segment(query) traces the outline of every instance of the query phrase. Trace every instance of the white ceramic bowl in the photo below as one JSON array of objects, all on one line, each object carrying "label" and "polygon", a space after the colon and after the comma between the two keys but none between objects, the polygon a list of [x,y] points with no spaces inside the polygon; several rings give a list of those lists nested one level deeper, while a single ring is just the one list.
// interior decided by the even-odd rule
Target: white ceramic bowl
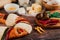
[{"label": "white ceramic bowl", "polygon": [[[18,8],[19,10],[19,5],[14,3],[9,3],[11,4],[6,4],[4,7],[5,11],[9,13],[12,13],[17,12]],[[13,7],[14,8],[16,9],[12,10],[13,9],[10,10],[8,9]]]},{"label": "white ceramic bowl", "polygon": [[24,7],[22,7],[18,9],[17,13],[23,15],[25,15],[26,11]]}]

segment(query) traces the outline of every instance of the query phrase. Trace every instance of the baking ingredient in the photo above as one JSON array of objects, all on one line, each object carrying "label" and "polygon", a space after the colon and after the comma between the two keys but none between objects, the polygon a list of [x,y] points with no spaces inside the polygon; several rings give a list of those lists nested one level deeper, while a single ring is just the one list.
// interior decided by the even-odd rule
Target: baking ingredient
[{"label": "baking ingredient", "polygon": [[55,17],[56,18],[60,18],[60,13],[59,12],[55,12],[49,16],[51,17],[49,18]]},{"label": "baking ingredient", "polygon": [[58,21],[60,20],[54,19],[50,19],[48,20],[39,20],[38,22],[41,24],[45,26],[50,25],[55,25],[60,22]]},{"label": "baking ingredient", "polygon": [[14,3],[12,3],[4,5],[4,7],[5,11],[9,13],[13,13],[17,12],[18,8],[19,10],[19,5]]},{"label": "baking ingredient", "polygon": [[50,15],[48,16],[51,18],[60,18],[60,12],[54,11],[56,12],[51,13],[50,11],[45,12]]},{"label": "baking ingredient", "polygon": [[37,3],[41,5],[42,5],[42,0],[35,0],[35,3]]},{"label": "baking ingredient", "polygon": [[21,7],[23,8],[19,8],[18,10],[18,14],[23,15],[25,15],[26,11],[25,8]]},{"label": "baking ingredient", "polygon": [[36,3],[34,3],[34,5],[33,3],[31,7],[27,7],[27,10],[28,14],[29,14],[33,16],[35,16],[42,11],[42,6]]},{"label": "baking ingredient", "polygon": [[28,5],[30,1],[28,0],[18,0],[18,1],[21,7],[22,6],[27,6]]},{"label": "baking ingredient", "polygon": [[13,10],[16,10],[16,8],[12,6],[12,7],[7,8],[7,10],[11,10],[9,11]]},{"label": "baking ingredient", "polygon": [[35,12],[33,13],[38,13],[42,11],[42,9],[41,5],[40,5],[36,3],[34,4],[32,4],[32,6],[27,8],[27,9],[29,12],[30,13]]},{"label": "baking ingredient", "polygon": [[49,5],[60,5],[60,0],[43,0]]},{"label": "baking ingredient", "polygon": [[41,5],[37,4],[32,4],[32,10],[35,10],[37,12],[41,12],[42,8]]}]

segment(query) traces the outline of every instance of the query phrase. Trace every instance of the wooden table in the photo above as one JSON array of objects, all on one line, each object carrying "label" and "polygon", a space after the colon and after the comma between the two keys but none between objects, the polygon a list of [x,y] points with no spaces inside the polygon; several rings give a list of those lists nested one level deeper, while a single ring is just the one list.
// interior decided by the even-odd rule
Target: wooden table
[{"label": "wooden table", "polygon": [[[26,36],[20,38],[12,39],[10,40],[60,40],[60,29],[45,29],[46,33],[40,34],[34,30],[35,25],[35,21],[33,17],[29,17],[23,16],[29,20],[33,27],[33,29],[32,33]],[[0,10],[0,12],[7,13],[3,10]]]}]

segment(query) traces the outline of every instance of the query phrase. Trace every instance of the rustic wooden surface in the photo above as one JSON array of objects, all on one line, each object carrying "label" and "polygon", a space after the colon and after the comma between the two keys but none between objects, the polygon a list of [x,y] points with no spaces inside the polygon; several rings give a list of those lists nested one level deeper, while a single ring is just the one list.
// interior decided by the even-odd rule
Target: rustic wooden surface
[{"label": "rustic wooden surface", "polygon": [[[42,34],[40,34],[34,30],[34,27],[37,27],[35,25],[35,21],[33,17],[27,17],[23,16],[26,18],[28,19],[26,20],[29,20],[33,27],[33,29],[32,33],[26,36],[20,38],[12,39],[10,40],[60,40],[60,29],[44,29],[46,32]],[[5,11],[1,9],[0,12],[7,13]]]}]

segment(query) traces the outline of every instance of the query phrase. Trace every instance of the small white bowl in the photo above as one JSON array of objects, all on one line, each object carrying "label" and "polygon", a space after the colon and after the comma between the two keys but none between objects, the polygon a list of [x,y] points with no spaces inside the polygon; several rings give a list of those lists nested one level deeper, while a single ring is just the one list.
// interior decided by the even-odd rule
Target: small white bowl
[{"label": "small white bowl", "polygon": [[[17,12],[18,8],[19,10],[19,5],[14,3],[9,3],[11,4],[6,4],[4,7],[5,11],[9,13],[12,13]],[[9,10],[11,9],[8,9],[13,7],[17,9],[11,10],[13,9]]]},{"label": "small white bowl", "polygon": [[25,15],[26,13],[26,11],[24,7],[22,7],[18,9],[17,13],[20,15]]}]

